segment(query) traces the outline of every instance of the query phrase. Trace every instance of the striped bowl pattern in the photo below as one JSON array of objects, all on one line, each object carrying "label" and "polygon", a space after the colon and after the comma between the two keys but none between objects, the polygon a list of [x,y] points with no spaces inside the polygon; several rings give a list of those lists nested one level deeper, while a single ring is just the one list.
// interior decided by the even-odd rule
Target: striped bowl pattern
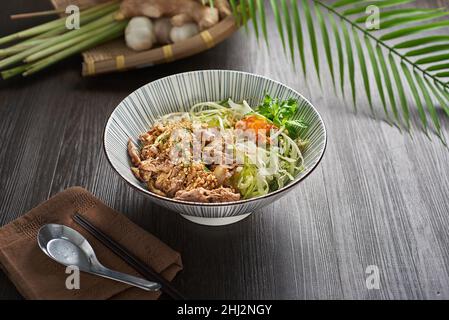
[{"label": "striped bowl pattern", "polygon": [[[169,209],[189,216],[207,218],[220,218],[237,216],[252,212],[269,204],[283,196],[313,171],[320,161],[324,153],[326,145],[326,132],[324,124],[316,109],[302,96],[292,89],[280,83],[261,76],[243,72],[224,70],[204,70],[177,74],[160,79],[143,86],[132,93],[121,102],[112,113],[105,127],[104,140],[104,146],[107,157],[113,168],[133,187],[147,195],[154,202]],[[127,152],[127,142],[130,137],[138,144],[137,137],[149,129],[156,119],[168,113],[183,111],[187,111],[189,107],[198,102],[223,100],[230,97],[235,101],[247,100],[250,106],[258,105],[262,100],[265,93],[281,99],[294,98],[300,100],[300,106],[296,116],[304,119],[310,126],[302,133],[301,137],[309,139],[310,145],[304,154],[304,164],[305,170],[297,176],[295,180],[284,187],[267,195],[251,199],[224,203],[196,203],[166,198],[155,194],[146,189],[146,186],[135,178],[130,169],[131,164]]]}]

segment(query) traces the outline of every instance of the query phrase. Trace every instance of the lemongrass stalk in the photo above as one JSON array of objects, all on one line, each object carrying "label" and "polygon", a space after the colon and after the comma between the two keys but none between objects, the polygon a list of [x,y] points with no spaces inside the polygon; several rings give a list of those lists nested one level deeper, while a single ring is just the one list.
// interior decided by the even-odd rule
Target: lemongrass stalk
[{"label": "lemongrass stalk", "polygon": [[[65,25],[53,29],[33,37],[29,38],[10,47],[4,49],[0,49],[0,58],[4,58],[20,52],[26,49],[28,49],[38,44],[42,43],[43,40],[49,40],[47,39],[62,34],[68,30]],[[92,21],[106,14],[110,13],[114,11],[118,8],[118,4],[114,4],[100,10],[96,10],[88,15],[82,14],[80,18],[80,24],[83,25]]]},{"label": "lemongrass stalk", "polygon": [[[19,32],[0,38],[0,45],[6,44],[10,42],[22,39],[27,38],[40,34],[61,26],[65,26],[66,16],[61,18],[57,19]],[[117,0],[103,4],[84,10],[80,16],[84,15],[97,14],[103,10],[107,10],[111,7],[117,6]]]},{"label": "lemongrass stalk", "polygon": [[[112,4],[104,8],[99,8],[102,10],[96,10],[93,12],[87,14],[84,12],[80,12],[80,24],[81,26],[85,24],[89,23],[107,14],[117,10],[119,6],[118,4]],[[26,40],[24,42],[34,39],[42,39],[52,37],[63,33],[71,30],[68,30],[65,24],[63,25],[36,36]]]},{"label": "lemongrass stalk", "polygon": [[0,72],[1,77],[5,80],[13,77],[17,75],[21,74],[31,67],[29,66],[31,65],[23,65],[16,67]]},{"label": "lemongrass stalk", "polygon": [[[87,24],[99,18],[115,11],[119,8],[119,4],[116,0],[111,3],[107,3],[106,7],[103,4],[90,9],[95,9],[90,12],[82,11],[80,14],[80,26]],[[66,27],[65,23],[58,27],[51,30],[45,32],[25,41],[33,39],[40,39],[52,37],[63,33],[70,30]]]},{"label": "lemongrass stalk", "polygon": [[110,25],[114,20],[115,13],[111,13],[95,21],[80,27],[80,29],[76,29],[56,37],[36,46],[9,57],[0,61],[0,70],[17,63],[21,61],[27,57],[35,53],[62,42],[76,37],[84,33],[106,25]]},{"label": "lemongrass stalk", "polygon": [[31,46],[38,45],[44,43],[44,42],[49,40],[50,37],[46,38],[32,39],[30,39],[25,42],[22,42],[15,45],[9,48],[2,50],[7,50],[11,48],[20,48],[25,49],[30,47]]},{"label": "lemongrass stalk", "polygon": [[37,72],[53,64],[70,56],[96,46],[103,43],[119,37],[123,35],[123,31],[126,27],[127,21],[121,21],[109,28],[108,28],[102,33],[96,36],[81,42],[76,45],[59,52],[50,56],[31,65],[29,69],[22,73],[23,76],[28,76]]},{"label": "lemongrass stalk", "polygon": [[[53,29],[57,28],[59,32],[67,29],[65,25],[67,17],[61,17],[61,18],[27,29],[5,37],[0,39],[0,45],[9,42],[22,39],[41,34],[46,32],[50,32],[54,33]],[[109,2],[92,7],[87,9],[80,12],[80,23],[86,23],[103,15],[109,12],[111,12],[117,9],[119,5],[116,0]],[[3,40],[7,38],[8,40]]]},{"label": "lemongrass stalk", "polygon": [[9,56],[13,55],[20,52],[33,46],[34,45],[24,45],[20,47],[13,47],[5,49],[0,49],[0,58],[5,58]]},{"label": "lemongrass stalk", "polygon": [[41,34],[24,40],[14,45],[4,49],[0,49],[0,58],[4,58],[20,52],[42,43],[49,40],[51,38],[64,33],[68,29],[64,26],[62,26]]},{"label": "lemongrass stalk", "polygon": [[63,26],[57,27],[53,29],[30,38],[24,39],[21,41],[7,48],[11,48],[14,47],[18,45],[25,45],[36,40],[45,40],[62,34],[69,30],[67,29],[65,25]]},{"label": "lemongrass stalk", "polygon": [[22,31],[13,34],[0,38],[0,45],[3,45],[8,43],[14,41],[30,37],[45,32],[61,25],[65,23],[65,19],[61,18],[38,26]]},{"label": "lemongrass stalk", "polygon": [[61,42],[55,45],[39,51],[25,58],[24,61],[26,63],[32,63],[37,61],[52,54],[56,53],[64,49],[77,44],[78,43],[101,34],[112,26],[107,25],[100,28],[95,29],[89,32],[86,32],[72,39],[66,40],[68,41]]},{"label": "lemongrass stalk", "polygon": [[22,42],[18,44],[5,49],[0,49],[0,57],[5,57],[18,53],[22,51],[30,48],[36,45],[42,44],[43,43],[49,39],[31,39],[25,42]]},{"label": "lemongrass stalk", "polygon": [[66,28],[65,26],[63,27],[59,27],[34,37],[29,38],[14,45],[0,50],[0,59],[2,59],[30,48],[36,45],[42,44],[44,42],[49,40],[49,39],[61,34],[68,30]]},{"label": "lemongrass stalk", "polygon": [[[59,35],[69,30],[67,28],[64,24],[64,26],[61,26],[48,31],[40,34],[36,36],[29,38],[19,43],[21,43],[29,41],[36,39],[44,39],[55,36]],[[82,21],[81,16],[80,18],[80,24]],[[90,21],[85,21],[86,23]]]}]

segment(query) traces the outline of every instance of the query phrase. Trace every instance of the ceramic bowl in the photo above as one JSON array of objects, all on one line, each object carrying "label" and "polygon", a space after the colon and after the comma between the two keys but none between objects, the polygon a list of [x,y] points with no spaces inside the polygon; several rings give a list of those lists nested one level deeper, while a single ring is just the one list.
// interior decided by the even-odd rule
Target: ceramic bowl
[{"label": "ceramic bowl", "polygon": [[[280,198],[292,191],[316,168],[323,156],[327,140],[325,126],[321,117],[315,107],[298,92],[278,82],[262,76],[243,72],[226,70],[205,70],[177,74],[160,79],[147,84],[138,89],[125,98],[114,110],[107,121],[104,134],[104,146],[107,157],[114,170],[130,185],[135,189],[147,195],[149,199],[159,205],[179,213],[185,218],[196,223],[208,225],[222,225],[232,223],[245,218],[250,214]],[[131,164],[127,152],[127,141],[131,137],[138,146],[137,139],[141,133],[148,131],[156,119],[166,114],[174,112],[187,111],[189,107],[196,103],[206,101],[220,101],[231,97],[235,101],[247,100],[250,106],[257,106],[262,100],[265,93],[281,99],[293,98],[299,100],[299,108],[296,116],[302,118],[309,126],[300,137],[310,140],[310,144],[304,153],[304,170],[296,176],[294,180],[282,188],[266,195],[251,199],[222,203],[200,203],[171,199],[150,192],[145,185],[135,178],[130,169]]]}]

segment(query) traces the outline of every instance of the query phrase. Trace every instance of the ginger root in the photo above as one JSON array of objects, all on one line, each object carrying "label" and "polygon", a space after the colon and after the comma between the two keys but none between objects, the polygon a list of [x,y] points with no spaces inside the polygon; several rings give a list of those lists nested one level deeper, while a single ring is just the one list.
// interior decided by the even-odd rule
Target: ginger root
[{"label": "ginger root", "polygon": [[[228,0],[214,0],[214,6],[218,9],[220,17],[221,18],[231,15],[232,11],[229,3]],[[210,3],[211,2],[207,0],[206,3]],[[197,0],[201,2],[204,0]]]},{"label": "ginger root", "polygon": [[193,0],[123,0],[120,7],[120,12],[118,18],[128,18],[136,16],[146,16],[152,18],[159,18],[163,16],[171,17],[171,21],[174,26],[180,26],[188,22],[195,21],[201,29],[205,29],[211,27],[219,21],[219,13],[217,9],[202,5],[200,2]]}]

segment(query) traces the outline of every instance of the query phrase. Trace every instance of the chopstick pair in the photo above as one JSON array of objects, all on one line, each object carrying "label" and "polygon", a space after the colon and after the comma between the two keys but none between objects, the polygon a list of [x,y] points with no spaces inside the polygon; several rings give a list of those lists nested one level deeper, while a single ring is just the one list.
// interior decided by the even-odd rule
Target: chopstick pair
[{"label": "chopstick pair", "polygon": [[104,233],[92,224],[85,218],[78,213],[73,216],[73,220],[91,234],[104,245],[121,258],[129,265],[142,275],[149,280],[158,282],[162,285],[161,291],[175,300],[186,300],[186,298],[178,291],[165,279],[150,267],[133,255],[127,250]]}]

